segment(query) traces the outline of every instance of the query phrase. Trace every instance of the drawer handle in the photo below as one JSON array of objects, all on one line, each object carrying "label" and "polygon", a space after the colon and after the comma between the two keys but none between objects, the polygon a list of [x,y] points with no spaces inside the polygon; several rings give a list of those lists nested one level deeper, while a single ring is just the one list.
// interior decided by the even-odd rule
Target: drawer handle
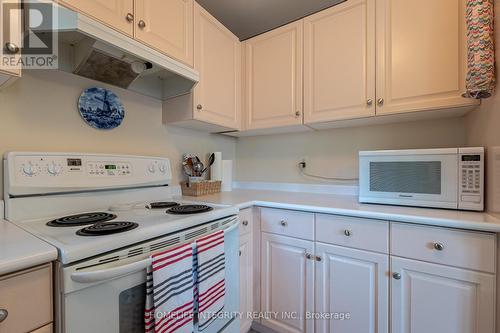
[{"label": "drawer handle", "polygon": [[8,315],[8,311],[5,309],[0,309],[0,323],[1,323],[7,319]]},{"label": "drawer handle", "polygon": [[400,280],[401,278],[401,274],[396,272],[394,273],[393,274],[393,278],[396,280]]},{"label": "drawer handle", "polygon": [[242,222],[243,227],[244,226],[248,226],[248,222],[249,221],[245,220],[243,221]]},{"label": "drawer handle", "polygon": [[284,220],[282,220],[281,222],[280,220],[280,225],[283,227],[285,227],[289,224]]},{"label": "drawer handle", "polygon": [[347,229],[344,230],[344,234],[347,238],[348,237],[352,236],[352,231],[351,231]]},{"label": "drawer handle", "polygon": [[444,245],[442,243],[436,242],[433,245],[434,249],[438,251],[443,251],[444,249]]}]

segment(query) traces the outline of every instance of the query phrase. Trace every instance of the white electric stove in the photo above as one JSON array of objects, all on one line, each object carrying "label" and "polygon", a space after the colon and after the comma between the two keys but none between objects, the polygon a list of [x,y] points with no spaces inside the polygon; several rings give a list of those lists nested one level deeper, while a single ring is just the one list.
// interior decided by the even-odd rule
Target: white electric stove
[{"label": "white electric stove", "polygon": [[[4,155],[4,183],[5,213],[6,219],[56,247],[59,254],[56,270],[56,328],[58,332],[144,332],[143,311],[145,295],[146,268],[150,263],[150,254],[181,244],[218,230],[225,230],[227,288],[226,307],[228,314],[236,314],[239,306],[239,285],[238,270],[239,262],[238,209],[230,206],[186,202],[178,199],[179,193],[169,185],[172,180],[169,159],[150,157],[67,153],[14,153]],[[238,320],[226,315],[212,325],[206,332],[239,332]]]}]

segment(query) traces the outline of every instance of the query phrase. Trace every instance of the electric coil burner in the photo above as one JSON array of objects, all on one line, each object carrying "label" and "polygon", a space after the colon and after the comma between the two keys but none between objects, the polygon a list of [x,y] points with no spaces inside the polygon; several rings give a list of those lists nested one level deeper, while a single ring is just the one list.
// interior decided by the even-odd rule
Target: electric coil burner
[{"label": "electric coil burner", "polygon": [[93,212],[89,213],[86,213],[68,216],[56,219],[47,223],[48,226],[55,227],[68,227],[81,226],[103,222],[107,222],[112,220],[116,218],[117,216],[113,214],[102,212]]},{"label": "electric coil burner", "polygon": [[146,206],[146,208],[151,209],[163,209],[179,206],[180,204],[176,202],[152,202]]},{"label": "electric coil burner", "polygon": [[114,234],[123,232],[131,230],[136,228],[139,226],[137,223],[131,222],[111,221],[113,222],[107,222],[97,223],[79,230],[75,234],[82,236],[100,236]]},{"label": "electric coil burner", "polygon": [[167,210],[167,213],[181,215],[195,214],[200,213],[207,212],[213,210],[213,208],[209,206],[203,205],[180,205],[171,208]]}]

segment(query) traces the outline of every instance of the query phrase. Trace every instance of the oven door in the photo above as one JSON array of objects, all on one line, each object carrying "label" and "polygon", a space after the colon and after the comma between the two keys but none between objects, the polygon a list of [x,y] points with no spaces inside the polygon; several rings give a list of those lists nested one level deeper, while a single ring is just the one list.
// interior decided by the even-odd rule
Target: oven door
[{"label": "oven door", "polygon": [[360,202],[415,206],[457,209],[458,177],[458,156],[455,150],[446,150],[442,153],[430,154],[414,154],[391,155],[360,155],[360,192],[359,196]]},{"label": "oven door", "polygon": [[[144,332],[144,319],[146,268],[151,262],[148,256],[140,256],[134,262],[129,259],[120,260],[118,264],[112,262],[105,265],[100,265],[98,270],[90,268],[76,270],[76,266],[64,267],[62,276],[65,286],[60,290],[60,303],[58,311],[60,315],[57,327],[57,332],[80,333],[96,332],[115,333],[127,333]],[[226,311],[236,313],[239,309],[239,240],[238,223],[225,230],[226,272],[227,291],[226,296]],[[207,329],[203,332],[234,332],[226,330],[229,327],[240,327],[234,324],[238,319],[226,317],[217,320]],[[84,267],[86,263],[80,263],[78,267]]]}]

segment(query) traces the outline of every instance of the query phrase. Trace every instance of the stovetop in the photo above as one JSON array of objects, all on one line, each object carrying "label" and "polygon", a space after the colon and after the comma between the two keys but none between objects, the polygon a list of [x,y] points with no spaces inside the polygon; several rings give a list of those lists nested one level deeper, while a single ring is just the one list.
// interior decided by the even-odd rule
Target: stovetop
[{"label": "stovetop", "polygon": [[[54,216],[37,219],[18,221],[10,221],[59,249],[59,259],[63,264],[67,264],[134,244],[159,237],[188,228],[238,214],[238,209],[230,206],[209,204],[202,206],[198,203],[174,201],[180,205],[153,205],[149,202],[145,202],[115,205],[106,209],[101,209],[90,212],[77,212],[63,216]],[[182,214],[168,213],[167,211],[174,208],[178,211],[185,206],[188,212],[200,207],[201,212],[193,214]],[[159,200],[158,202],[172,202],[175,200]],[[77,220],[80,213],[82,217],[81,221]],[[67,222],[81,222],[73,225]],[[62,227],[56,226],[62,223]],[[151,208],[161,206],[161,208]]]}]

